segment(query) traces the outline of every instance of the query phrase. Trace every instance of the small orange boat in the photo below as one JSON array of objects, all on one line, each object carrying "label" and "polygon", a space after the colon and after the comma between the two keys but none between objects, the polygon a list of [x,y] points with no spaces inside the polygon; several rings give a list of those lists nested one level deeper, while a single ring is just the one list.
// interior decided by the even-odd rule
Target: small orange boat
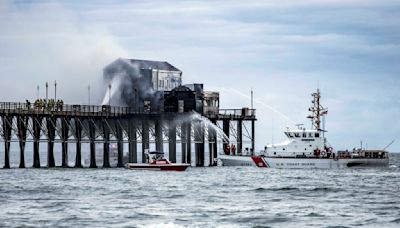
[{"label": "small orange boat", "polygon": [[162,152],[150,152],[146,154],[148,162],[148,163],[144,164],[132,163],[128,163],[126,164],[126,168],[136,170],[145,170],[164,171],[185,171],[190,165],[191,164],[181,163],[171,163],[168,159],[164,157],[164,153]]}]

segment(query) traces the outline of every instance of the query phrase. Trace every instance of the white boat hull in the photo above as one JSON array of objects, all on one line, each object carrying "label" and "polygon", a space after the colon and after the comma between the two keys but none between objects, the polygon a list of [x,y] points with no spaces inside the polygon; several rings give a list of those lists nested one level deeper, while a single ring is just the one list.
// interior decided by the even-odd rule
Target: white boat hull
[{"label": "white boat hull", "polygon": [[[319,158],[274,158],[270,157],[248,156],[242,156],[220,155],[219,158],[221,161],[223,166],[249,166],[271,168],[293,168],[297,169],[306,168],[316,168],[321,169],[340,168],[363,167],[389,167],[389,159],[356,158],[337,159]],[[260,160],[255,160],[254,158],[261,158],[264,164],[261,164]]]},{"label": "white boat hull", "polygon": [[223,155],[219,155],[218,158],[222,163],[223,166],[247,166],[262,167],[266,167],[266,165],[264,161],[261,156],[239,156]]},{"label": "white boat hull", "polygon": [[268,167],[273,168],[319,168],[323,169],[336,168],[340,168],[363,167],[389,167],[389,159],[381,159],[359,158],[355,158],[337,159],[339,160],[331,159],[321,159],[315,158],[317,159],[297,158],[276,158],[264,157],[264,161],[265,161]]}]

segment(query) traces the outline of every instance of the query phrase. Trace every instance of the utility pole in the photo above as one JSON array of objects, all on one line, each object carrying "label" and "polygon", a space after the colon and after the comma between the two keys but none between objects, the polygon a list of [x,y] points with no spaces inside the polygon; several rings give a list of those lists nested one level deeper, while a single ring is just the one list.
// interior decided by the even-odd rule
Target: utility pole
[{"label": "utility pole", "polygon": [[40,86],[38,84],[37,86],[37,99],[39,100],[40,95],[39,90],[40,90]]}]

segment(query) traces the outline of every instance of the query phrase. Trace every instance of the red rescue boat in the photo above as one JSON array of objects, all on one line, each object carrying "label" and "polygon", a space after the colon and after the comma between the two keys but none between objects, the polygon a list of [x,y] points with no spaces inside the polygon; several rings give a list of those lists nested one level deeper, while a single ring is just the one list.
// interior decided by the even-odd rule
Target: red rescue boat
[{"label": "red rescue boat", "polygon": [[176,163],[171,163],[168,159],[164,157],[164,153],[162,152],[149,152],[151,153],[146,153],[148,163],[142,164],[132,163],[128,163],[126,164],[126,168],[130,169],[139,170],[145,170],[164,171],[185,171],[190,165],[191,164],[180,163],[182,164]]}]

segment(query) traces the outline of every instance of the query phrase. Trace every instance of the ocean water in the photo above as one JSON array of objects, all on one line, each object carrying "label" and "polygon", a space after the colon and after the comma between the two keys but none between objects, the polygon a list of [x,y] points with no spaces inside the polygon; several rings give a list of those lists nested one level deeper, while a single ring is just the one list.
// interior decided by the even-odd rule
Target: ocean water
[{"label": "ocean water", "polygon": [[304,227],[308,226],[323,227],[400,227],[400,154],[392,154],[390,168],[370,169],[297,170],[262,169],[249,167],[230,167],[190,168],[185,172],[136,171],[121,169],[65,169],[61,168],[47,169],[0,169],[0,227]]}]

